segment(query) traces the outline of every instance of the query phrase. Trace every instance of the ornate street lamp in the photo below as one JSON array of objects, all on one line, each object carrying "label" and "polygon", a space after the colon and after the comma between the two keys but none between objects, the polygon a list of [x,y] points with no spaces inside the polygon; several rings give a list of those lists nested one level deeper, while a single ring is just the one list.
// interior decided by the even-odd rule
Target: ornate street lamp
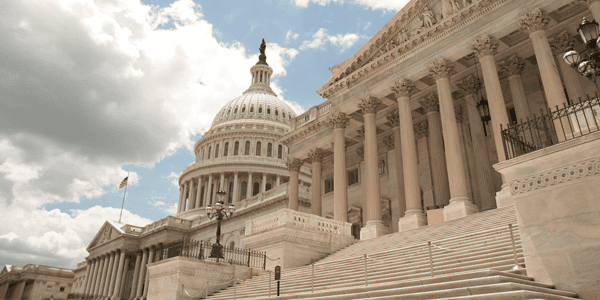
[{"label": "ornate street lamp", "polygon": [[226,194],[222,189],[217,193],[217,201],[215,204],[215,208],[208,206],[205,208],[208,218],[212,220],[213,218],[217,218],[217,223],[216,242],[212,247],[211,251],[210,258],[216,258],[218,263],[220,258],[224,258],[222,248],[224,247],[220,244],[221,228],[221,224],[222,220],[229,218],[235,213],[235,208],[232,204],[228,207],[224,207],[224,198]]},{"label": "ornate street lamp", "polygon": [[490,115],[488,101],[482,97],[481,101],[477,104],[477,108],[479,113],[481,117],[481,121],[486,124],[491,120],[491,116]]},{"label": "ornate street lamp", "polygon": [[589,53],[587,58],[582,58],[580,54],[572,48],[567,49],[567,51],[563,56],[563,61],[575,69],[582,75],[589,78],[594,78],[595,82],[596,77],[600,76],[600,53],[598,50],[599,45],[600,28],[599,24],[594,20],[590,21],[584,18],[583,19],[582,23],[578,26],[577,31],[580,35],[582,41],[586,44],[589,49]]}]

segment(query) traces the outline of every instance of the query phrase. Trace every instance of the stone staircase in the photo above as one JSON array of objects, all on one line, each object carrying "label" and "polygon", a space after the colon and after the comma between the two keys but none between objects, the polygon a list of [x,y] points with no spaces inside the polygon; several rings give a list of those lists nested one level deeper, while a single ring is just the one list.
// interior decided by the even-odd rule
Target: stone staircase
[{"label": "stone staircase", "polygon": [[[358,242],[331,255],[311,265],[283,270],[281,276],[281,296],[276,298],[276,284],[271,273],[264,273],[214,294],[207,299],[439,299],[574,299],[578,294],[555,290],[553,286],[534,282],[526,273],[514,207],[511,206],[409,231],[391,234],[372,240]],[[513,241],[508,224],[512,224]],[[515,270],[516,263],[521,267]]]}]

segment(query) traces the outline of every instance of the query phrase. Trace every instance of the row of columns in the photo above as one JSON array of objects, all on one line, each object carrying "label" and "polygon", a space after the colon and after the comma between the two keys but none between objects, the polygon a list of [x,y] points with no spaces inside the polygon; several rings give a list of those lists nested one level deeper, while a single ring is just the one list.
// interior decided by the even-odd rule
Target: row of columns
[{"label": "row of columns", "polygon": [[[12,295],[12,299],[21,299],[23,296],[27,282],[27,280],[22,280],[17,283]],[[11,283],[7,281],[1,286],[0,287],[0,299],[2,300],[6,299],[7,300],[6,296],[8,292],[9,287]]]},{"label": "row of columns", "polygon": [[[229,182],[226,182],[225,173],[222,171],[218,185],[213,188],[213,178],[214,174],[204,175],[197,179],[192,179],[185,181],[180,189],[180,194],[178,206],[178,213],[191,209],[198,208],[202,206],[211,206],[216,200],[216,193],[220,190],[224,190],[229,198]],[[239,172],[234,172],[232,198],[232,203],[237,203],[243,196],[247,199],[252,197],[253,183],[253,172],[247,172],[248,176],[246,191],[246,195],[241,195],[240,187],[241,187]],[[260,182],[260,193],[265,192],[269,174],[262,172],[262,178]],[[276,179],[272,188],[281,184],[281,175],[277,174],[275,176]],[[208,180],[203,180],[202,177],[208,177]],[[202,194],[202,185],[204,188],[204,194]]]},{"label": "row of columns", "polygon": [[[426,111],[430,133],[429,145],[436,199],[435,204],[454,208],[444,211],[446,220],[452,219],[476,212],[477,208],[469,199],[464,158],[454,108],[450,78],[454,64],[446,59],[441,59],[428,66],[429,74],[436,80],[437,100],[434,94],[419,101]],[[402,171],[402,184],[398,183],[403,189],[405,210],[402,222],[408,225],[400,230],[423,226],[426,220],[421,202],[416,144],[413,129],[410,95],[416,86],[408,79],[404,78],[396,82],[391,88],[398,101],[398,125],[394,135],[400,144],[396,168]],[[537,9],[517,19],[518,23],[528,32],[533,45],[545,93],[550,107],[566,103],[566,97],[555,61],[557,54],[553,54],[546,33],[549,18],[543,10]],[[476,163],[475,171],[483,210],[495,208],[495,189],[490,160],[479,114],[476,108],[478,91],[481,87],[479,81],[471,75],[457,82],[458,86],[466,92],[465,100],[469,117],[474,156]],[[500,162],[506,159],[500,131],[501,126],[509,123],[495,59],[499,42],[487,34],[468,46],[479,56],[492,122],[493,136]],[[379,191],[379,178],[377,170],[377,145],[375,125],[375,115],[379,100],[369,96],[356,103],[364,115],[365,137],[364,149],[366,190],[366,227],[381,222]],[[334,175],[334,220],[347,221],[347,206],[345,147],[344,131],[348,121],[348,116],[340,112],[330,114],[328,122],[333,129]],[[516,112],[519,119],[525,119],[530,115],[520,74],[523,68],[520,58],[513,56],[500,63],[500,68],[508,77]],[[320,182],[320,161],[319,150],[314,149],[309,156],[313,163],[313,179],[313,187]],[[581,90],[577,75],[564,76],[572,90]],[[320,193],[312,193],[313,213],[320,214]],[[559,45],[554,48],[565,48]]]}]

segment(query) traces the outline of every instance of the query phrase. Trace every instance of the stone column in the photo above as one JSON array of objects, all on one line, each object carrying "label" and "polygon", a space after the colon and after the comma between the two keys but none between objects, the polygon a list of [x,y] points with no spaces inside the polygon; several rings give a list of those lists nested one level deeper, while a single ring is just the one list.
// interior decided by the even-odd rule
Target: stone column
[{"label": "stone column", "polygon": [[104,288],[102,290],[102,295],[105,297],[110,296],[109,291],[109,287],[111,282],[112,276],[112,271],[114,267],[115,255],[114,251],[109,254],[110,255],[110,259],[106,270],[105,281],[103,284]]},{"label": "stone column", "polygon": [[189,181],[190,186],[189,189],[189,193],[187,205],[187,209],[193,209],[195,204],[195,192],[194,194],[195,181],[192,177]]},{"label": "stone column", "polygon": [[264,193],[266,190],[267,174],[268,173],[263,173],[261,184],[261,193]]},{"label": "stone column", "polygon": [[404,185],[403,166],[401,147],[401,136],[399,124],[400,124],[399,116],[398,112],[392,112],[385,118],[391,123],[393,131],[393,147],[390,145],[388,145],[388,150],[393,148],[396,162],[395,166],[396,172],[396,179],[398,203],[399,213],[398,211],[399,219],[403,217],[406,210],[405,195]]},{"label": "stone column", "polygon": [[119,299],[124,298],[122,299],[127,299],[125,295],[124,295],[126,287],[127,280],[126,276],[129,270],[129,263],[130,257],[126,255],[125,257],[125,261],[123,270],[123,274],[121,280],[120,290],[114,292],[118,292],[118,297]]},{"label": "stone column", "polygon": [[9,283],[7,280],[0,288],[0,300],[5,300],[9,285]]},{"label": "stone column", "polygon": [[501,133],[501,126],[507,126],[509,122],[508,116],[506,110],[506,106],[501,87],[494,57],[497,52],[498,42],[492,37],[488,35],[478,39],[470,45],[471,50],[478,55],[481,65],[486,92],[488,99],[493,135],[494,140],[498,156],[499,162],[506,160]]},{"label": "stone column", "polygon": [[405,216],[399,219],[398,227],[400,231],[404,231],[427,225],[427,219],[423,211],[421,200],[419,181],[418,162],[415,139],[413,128],[412,113],[410,106],[410,93],[414,90],[415,86],[409,79],[401,79],[394,84],[391,88],[397,99],[398,103],[400,135],[401,139],[400,143],[402,152],[403,168],[406,206]]},{"label": "stone column", "polygon": [[508,78],[511,94],[513,100],[516,116],[519,121],[523,120],[526,121],[527,117],[530,117],[530,110],[528,105],[524,88],[522,81],[521,75],[524,65],[521,60],[517,55],[512,55],[512,56],[500,62],[498,65],[501,74],[505,74]]},{"label": "stone column", "polygon": [[[546,30],[550,21],[550,19],[545,11],[538,8],[517,19],[519,24],[528,33],[533,45],[535,55],[538,65],[547,101],[550,108],[555,109],[556,106],[561,107],[567,102],[560,76],[559,75],[547,36]],[[559,141],[563,141],[565,137],[561,124],[568,125],[568,118],[564,117],[563,120],[554,120],[555,128]]]},{"label": "stone column", "polygon": [[142,296],[142,291],[145,278],[146,274],[146,267],[148,260],[148,251],[147,249],[143,249],[143,256],[141,265],[140,265],[138,282],[136,288],[136,293],[135,300],[140,300]]},{"label": "stone column", "polygon": [[120,299],[119,295],[121,284],[123,274],[124,262],[127,249],[121,249],[120,251],[120,255],[117,274],[116,277],[115,285],[114,289],[111,300]]},{"label": "stone column", "polygon": [[97,276],[93,294],[99,296],[102,294],[100,287],[102,282],[103,277],[103,273],[105,270],[106,260],[106,256],[101,256],[99,259],[99,267],[97,272]]},{"label": "stone column", "polygon": [[490,162],[487,145],[483,128],[483,124],[476,106],[476,97],[478,92],[481,87],[478,79],[470,75],[456,83],[466,94],[465,99],[471,133],[475,163],[476,175],[479,191],[481,207],[482,211],[496,208],[495,195],[495,186],[493,178],[493,170]]},{"label": "stone column", "polygon": [[[550,44],[552,52],[556,59],[559,66],[567,93],[573,104],[574,103],[578,103],[580,98],[584,99],[585,96],[583,86],[580,80],[581,76],[576,70],[564,62],[563,57],[567,50],[574,47],[574,41],[567,31],[563,31],[555,36]],[[595,1],[596,5],[600,9],[599,1]]]},{"label": "stone column", "polygon": [[477,207],[473,205],[468,196],[468,192],[461,146],[458,131],[450,82],[450,74],[453,70],[451,62],[445,59],[441,59],[430,65],[428,69],[430,74],[435,78],[438,92],[444,141],[449,183],[450,185],[450,204],[444,208],[444,219],[446,221],[458,218],[474,213],[478,211]]},{"label": "stone column", "polygon": [[276,186],[279,186],[281,181],[281,175],[277,174],[276,179]]},{"label": "stone column", "polygon": [[87,290],[86,294],[90,296],[93,295],[94,286],[96,277],[96,273],[98,266],[98,262],[97,258],[94,258],[92,261],[90,277],[90,281],[89,282],[86,290]]},{"label": "stone column", "polygon": [[450,191],[447,168],[445,156],[444,145],[442,134],[442,129],[440,117],[438,97],[433,93],[418,101],[426,112],[429,131],[429,154],[433,180],[434,184],[434,204],[439,207],[448,205],[450,198]]},{"label": "stone column", "polygon": [[575,1],[583,5],[586,5],[592,13],[593,16],[596,21],[600,21],[600,0],[577,0]]},{"label": "stone column", "polygon": [[91,279],[93,272],[93,262],[91,259],[87,258],[86,259],[86,272],[83,289],[82,294],[87,295],[89,290],[89,286],[91,281],[90,277]]},{"label": "stone column", "polygon": [[181,212],[185,212],[187,210],[187,206],[186,206],[189,193],[189,181],[186,181],[184,185],[184,195],[182,203],[182,207]]},{"label": "stone column", "polygon": [[120,262],[120,256],[118,256],[116,251],[113,251],[110,255],[114,256],[114,260],[113,265],[111,271],[111,278],[109,286],[107,295],[107,299],[110,299],[113,295],[114,288],[116,281],[118,271],[118,267]]},{"label": "stone column", "polygon": [[239,186],[239,172],[235,171],[237,172],[234,172],[234,181],[233,194],[232,201],[234,204],[238,202],[240,197]]},{"label": "stone column", "polygon": [[205,206],[210,206],[212,205],[211,201],[212,189],[213,184],[212,180],[213,178],[212,174],[207,175],[209,176],[207,187],[205,190],[206,194],[205,195]]},{"label": "stone column", "polygon": [[347,222],[348,207],[347,190],[346,156],[345,149],[345,139],[344,135],[346,126],[349,120],[348,116],[344,113],[338,112],[330,113],[328,120],[329,126],[333,128],[334,172],[334,219],[340,221]]},{"label": "stone column", "polygon": [[376,118],[377,109],[381,103],[381,100],[372,96],[368,96],[357,103],[357,105],[362,111],[364,118],[364,126],[365,134],[364,149],[365,171],[364,186],[365,190],[366,222],[365,226],[361,230],[361,240],[372,239],[389,233],[390,229],[383,224],[381,213],[380,185],[378,167],[378,146],[375,116]]},{"label": "stone column", "polygon": [[131,291],[128,299],[133,299],[136,295],[137,288],[137,284],[139,279],[140,269],[142,261],[142,254],[141,252],[137,252],[134,272],[132,280]]},{"label": "stone column", "polygon": [[311,214],[319,216],[323,215],[322,214],[322,209],[321,186],[321,163],[324,155],[324,151],[319,148],[315,148],[309,151],[308,156],[312,163],[311,168],[311,182],[312,186],[311,191]]},{"label": "stone column", "polygon": [[219,185],[219,191],[224,190],[225,174],[223,171],[221,174]]},{"label": "stone column", "polygon": [[[147,299],[148,292],[149,288],[149,273],[150,272],[146,271],[145,278],[145,282],[142,299]],[[150,249],[148,257],[148,264],[152,263],[154,258],[154,247],[153,245]]]},{"label": "stone column", "polygon": [[198,179],[197,190],[197,192],[195,198],[195,208],[200,208],[201,204],[201,192],[202,180],[200,176]]},{"label": "stone column", "polygon": [[21,280],[17,285],[14,290],[12,298],[17,300],[21,300],[23,295],[26,283],[26,280]]},{"label": "stone column", "polygon": [[246,194],[246,199],[250,199],[248,198],[252,197],[252,172],[248,172],[248,178]]},{"label": "stone column", "polygon": [[303,164],[303,161],[297,158],[290,158],[286,161],[286,165],[290,173],[289,194],[289,209],[298,210],[298,197],[299,185],[298,174],[300,169]]}]

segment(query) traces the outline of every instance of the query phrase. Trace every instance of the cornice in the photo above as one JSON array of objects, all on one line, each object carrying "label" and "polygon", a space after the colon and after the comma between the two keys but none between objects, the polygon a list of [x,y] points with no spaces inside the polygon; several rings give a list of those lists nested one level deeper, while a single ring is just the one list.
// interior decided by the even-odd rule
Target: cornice
[{"label": "cornice", "polygon": [[292,131],[280,138],[279,142],[284,145],[289,147],[290,144],[299,139],[323,128],[328,129],[328,118],[329,114],[319,117],[319,119],[316,119],[304,125],[293,131]]},{"label": "cornice", "polygon": [[[181,179],[188,175],[190,173],[199,170],[213,168],[218,169],[216,170],[220,171],[222,170],[219,168],[235,166],[233,167],[245,167],[249,168],[258,167],[271,168],[269,169],[284,171],[286,174],[288,171],[284,161],[279,159],[274,159],[279,163],[261,162],[243,161],[221,162],[209,163],[202,165],[198,166],[196,162],[188,167],[183,171],[179,177],[180,183],[181,185]],[[301,170],[299,174],[310,177],[310,173]],[[244,157],[243,155],[238,157]],[[244,172],[241,169],[240,172]],[[206,174],[200,174],[203,175],[208,175]]]},{"label": "cornice", "polygon": [[[410,37],[409,40],[380,55],[353,72],[332,84],[328,81],[316,92],[324,98],[330,98],[342,94],[358,84],[378,75],[426,48],[444,38],[459,29],[481,18],[487,14],[498,8],[510,0],[473,0],[473,3],[451,16],[450,20],[443,20],[430,27],[425,29],[422,33]],[[402,29],[406,28],[410,22],[406,22],[395,34],[391,34],[390,40]],[[419,13],[426,7],[423,3],[418,11]]]}]

